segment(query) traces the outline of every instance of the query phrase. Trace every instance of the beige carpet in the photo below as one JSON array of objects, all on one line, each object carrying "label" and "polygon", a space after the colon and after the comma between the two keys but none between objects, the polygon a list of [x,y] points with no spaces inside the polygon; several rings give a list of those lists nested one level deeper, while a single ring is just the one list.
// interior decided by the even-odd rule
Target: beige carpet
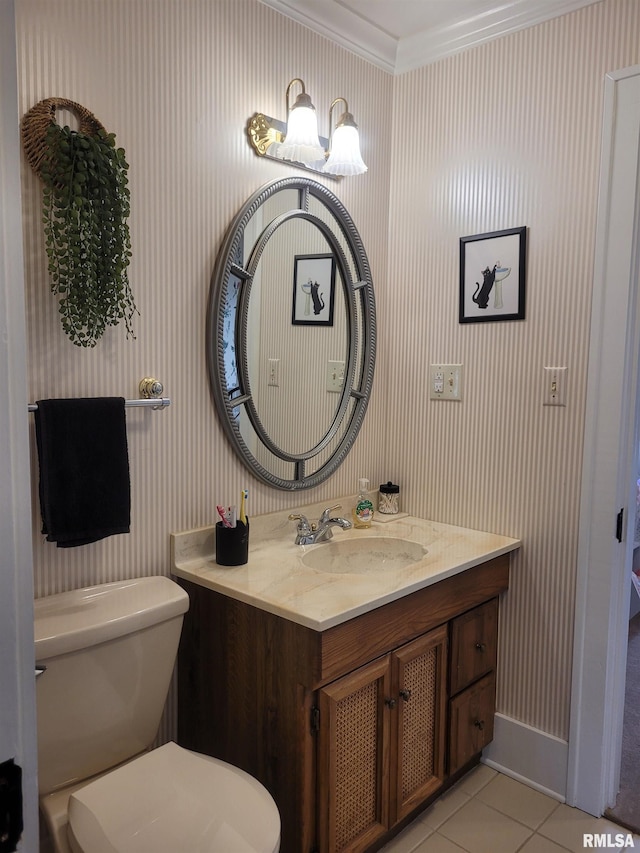
[{"label": "beige carpet", "polygon": [[640,834],[640,612],[629,623],[629,638],[627,667],[620,789],[615,807],[606,812],[606,816],[636,833]]}]

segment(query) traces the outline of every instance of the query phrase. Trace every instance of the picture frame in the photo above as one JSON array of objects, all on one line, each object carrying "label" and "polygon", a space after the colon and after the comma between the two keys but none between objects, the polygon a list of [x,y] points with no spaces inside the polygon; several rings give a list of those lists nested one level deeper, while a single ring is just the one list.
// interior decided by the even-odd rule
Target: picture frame
[{"label": "picture frame", "polygon": [[460,238],[459,323],[491,322],[525,319],[526,259],[527,227],[515,228]]},{"label": "picture frame", "polygon": [[335,257],[332,253],[320,254],[296,255],[294,259],[292,314],[292,324],[310,326],[334,326],[334,309],[336,264]]}]

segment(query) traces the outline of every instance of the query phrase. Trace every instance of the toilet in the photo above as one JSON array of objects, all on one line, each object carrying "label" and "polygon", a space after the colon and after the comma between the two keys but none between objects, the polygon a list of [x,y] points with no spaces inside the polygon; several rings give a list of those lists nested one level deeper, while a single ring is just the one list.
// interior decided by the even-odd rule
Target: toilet
[{"label": "toilet", "polygon": [[40,808],[56,853],[257,853],[278,853],[280,844],[280,816],[269,791],[247,773],[218,759],[189,751],[172,742],[151,750],[157,733],[174,666],[188,596],[177,584],[165,577],[149,577],[94,586],[37,599],[34,604],[35,618],[36,680]]}]

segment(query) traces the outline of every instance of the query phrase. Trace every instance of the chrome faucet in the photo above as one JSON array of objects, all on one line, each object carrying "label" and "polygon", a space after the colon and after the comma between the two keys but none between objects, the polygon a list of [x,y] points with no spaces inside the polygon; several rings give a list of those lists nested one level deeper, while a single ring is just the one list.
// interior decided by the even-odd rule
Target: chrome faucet
[{"label": "chrome faucet", "polygon": [[309,545],[327,541],[332,538],[332,526],[338,526],[345,530],[352,527],[351,522],[344,518],[340,517],[331,517],[331,512],[341,509],[341,505],[335,505],[325,509],[322,514],[317,524],[309,522],[306,516],[302,514],[289,514],[289,520],[298,521],[295,543],[297,545]]}]

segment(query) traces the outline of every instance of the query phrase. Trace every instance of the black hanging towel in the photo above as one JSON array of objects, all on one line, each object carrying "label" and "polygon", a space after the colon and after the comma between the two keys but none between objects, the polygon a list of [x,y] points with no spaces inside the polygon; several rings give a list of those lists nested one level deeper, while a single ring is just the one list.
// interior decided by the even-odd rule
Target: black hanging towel
[{"label": "black hanging towel", "polygon": [[36,438],[40,470],[39,492],[43,525],[42,532],[59,547],[73,547],[90,543],[115,534],[128,533],[130,529],[130,486],[124,398],[103,398],[38,400],[35,415]]}]

